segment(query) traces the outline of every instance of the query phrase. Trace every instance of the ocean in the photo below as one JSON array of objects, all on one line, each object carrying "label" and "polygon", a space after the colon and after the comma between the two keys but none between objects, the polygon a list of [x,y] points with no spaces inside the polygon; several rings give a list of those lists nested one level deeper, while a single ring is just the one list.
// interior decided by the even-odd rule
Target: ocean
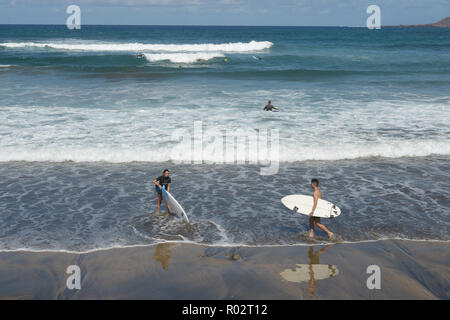
[{"label": "ocean", "polygon": [[[324,198],[336,204],[343,210],[340,217],[322,221],[346,243],[392,239],[431,241],[450,241],[450,29],[430,28],[384,28],[380,29],[320,27],[126,26],[82,26],[82,30],[69,30],[63,25],[0,25],[0,250],[57,250],[81,252],[118,247],[178,241],[227,246],[307,245],[328,240],[321,230],[314,241],[308,239],[308,217],[291,213],[279,201],[287,194],[311,194],[310,179],[318,177]],[[156,196],[152,182],[166,168],[171,169],[172,193],[185,209],[192,223],[188,227],[179,219],[166,213],[156,214]],[[249,148],[252,135],[273,138],[260,141],[256,149]],[[262,111],[268,100],[281,109],[278,113]],[[275,163],[276,171],[261,175],[261,169]],[[201,148],[194,141],[201,128]]]}]

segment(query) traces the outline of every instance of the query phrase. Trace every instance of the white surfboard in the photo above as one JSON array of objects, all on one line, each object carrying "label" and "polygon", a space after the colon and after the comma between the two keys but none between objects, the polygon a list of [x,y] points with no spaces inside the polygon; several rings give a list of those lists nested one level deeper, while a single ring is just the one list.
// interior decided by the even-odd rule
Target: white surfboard
[{"label": "white surfboard", "polygon": [[303,282],[307,282],[311,280],[321,280],[336,276],[339,274],[339,270],[336,265],[314,264],[296,264],[295,268],[286,269],[280,273],[281,277],[288,281],[298,283]]},{"label": "white surfboard", "polygon": [[[281,199],[281,201],[286,207],[295,212],[305,215],[309,215],[312,209],[314,200],[312,196],[302,195],[289,195]],[[313,215],[314,217],[325,218],[333,218],[339,216],[341,213],[341,209],[332,203],[323,199],[319,199],[318,203]]]},{"label": "white surfboard", "polygon": [[174,197],[163,187],[162,189],[163,195],[163,197],[167,203],[168,203],[171,208],[171,212],[175,213],[177,216],[183,219],[189,224],[189,220],[185,211],[184,210]]}]

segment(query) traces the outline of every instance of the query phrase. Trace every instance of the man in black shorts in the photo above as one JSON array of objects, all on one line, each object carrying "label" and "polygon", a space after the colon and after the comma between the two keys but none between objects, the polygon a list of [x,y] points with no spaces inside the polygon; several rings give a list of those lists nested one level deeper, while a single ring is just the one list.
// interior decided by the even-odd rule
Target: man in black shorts
[{"label": "man in black shorts", "polygon": [[[160,209],[163,196],[162,191],[162,189],[164,186],[166,191],[170,192],[171,180],[168,169],[165,169],[162,175],[152,181],[155,185],[155,189],[157,193],[158,197],[157,206],[157,213],[160,213]],[[168,210],[169,214],[170,212],[170,206],[166,203]]]}]

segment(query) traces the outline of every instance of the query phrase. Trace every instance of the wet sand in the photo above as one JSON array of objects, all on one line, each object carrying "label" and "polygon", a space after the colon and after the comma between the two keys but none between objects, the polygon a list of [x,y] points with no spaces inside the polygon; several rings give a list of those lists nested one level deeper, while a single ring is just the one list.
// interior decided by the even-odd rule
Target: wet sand
[{"label": "wet sand", "polygon": [[[450,244],[446,242],[420,242],[400,240],[386,240],[365,243],[306,246],[258,247],[211,247],[200,245],[172,243],[141,247],[113,249],[82,254],[51,252],[0,252],[0,299],[7,299],[450,299]],[[81,290],[69,290],[66,286],[66,268],[70,265],[78,265],[81,270]],[[366,283],[369,276],[366,272],[368,265],[379,265],[381,272],[381,289],[368,290]]]}]

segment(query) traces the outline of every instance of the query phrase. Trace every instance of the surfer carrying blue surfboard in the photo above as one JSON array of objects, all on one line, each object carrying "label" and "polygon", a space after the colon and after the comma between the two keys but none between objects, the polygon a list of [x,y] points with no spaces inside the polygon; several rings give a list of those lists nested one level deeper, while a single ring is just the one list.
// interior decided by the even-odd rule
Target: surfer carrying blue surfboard
[{"label": "surfer carrying blue surfboard", "polygon": [[[170,193],[171,179],[169,175],[170,173],[168,169],[165,169],[162,175],[152,181],[155,185],[155,189],[157,193],[158,198],[157,203],[157,213],[160,213],[160,209],[163,197],[162,193],[162,189],[163,187]],[[167,209],[168,207],[168,211],[170,214],[170,206],[166,203]]]},{"label": "surfer carrying blue surfboard", "polygon": [[320,223],[320,219],[319,217],[315,217],[313,216],[314,212],[317,207],[318,202],[322,197],[322,193],[319,188],[319,180],[315,178],[311,180],[311,187],[313,188],[314,192],[313,196],[314,200],[313,206],[311,211],[309,215],[309,220],[310,228],[309,237],[313,238],[314,236],[314,223],[319,228],[327,233],[328,237],[331,239],[333,235],[333,234],[327,227]]}]

